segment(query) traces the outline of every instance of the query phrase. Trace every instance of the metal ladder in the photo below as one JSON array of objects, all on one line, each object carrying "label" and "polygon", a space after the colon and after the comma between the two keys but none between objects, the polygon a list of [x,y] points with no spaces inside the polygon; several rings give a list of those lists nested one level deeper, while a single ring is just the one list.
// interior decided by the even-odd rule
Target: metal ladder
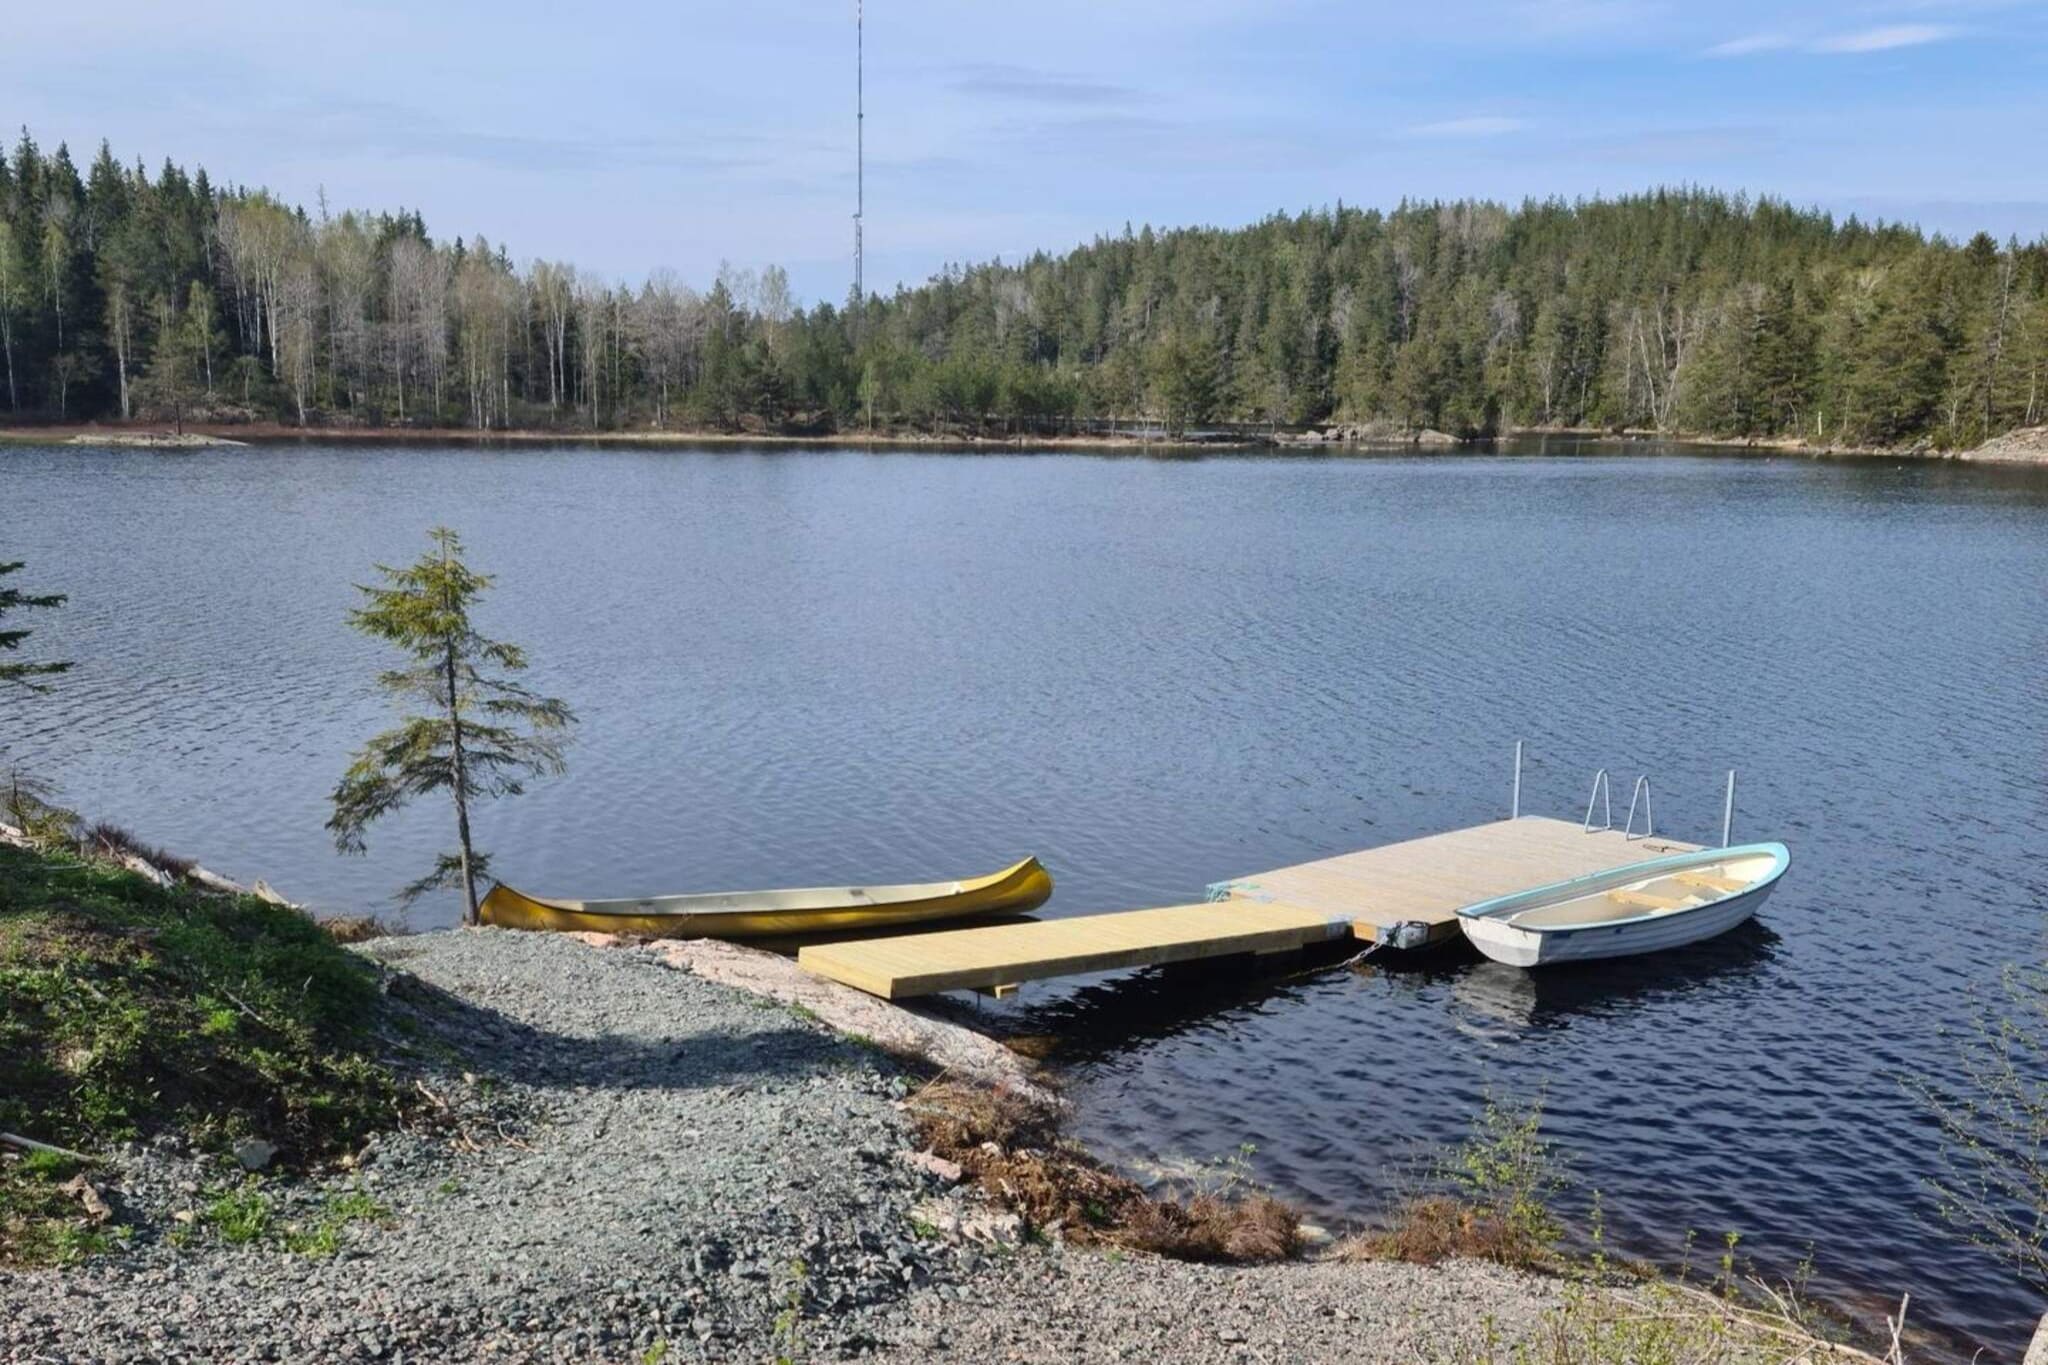
[{"label": "metal ladder", "polygon": [[[1636,779],[1624,825],[1624,838],[1632,840],[1654,838],[1654,819],[1651,801],[1651,789],[1648,777],[1645,773]],[[1611,830],[1611,782],[1608,771],[1604,768],[1596,770],[1582,828],[1588,833]],[[1645,816],[1645,828],[1639,836],[1634,832],[1634,819],[1639,806]],[[1601,822],[1597,827],[1593,823],[1593,813],[1596,805],[1602,810]]]},{"label": "metal ladder", "polygon": [[[1624,825],[1624,837],[1632,841],[1655,837],[1651,785],[1646,773],[1636,779]],[[1582,827],[1586,833],[1606,831],[1612,828],[1611,780],[1607,769],[1601,768],[1594,773]],[[1732,821],[1735,798],[1737,771],[1731,768],[1727,774],[1724,802],[1721,848],[1732,847]],[[1518,739],[1514,746],[1513,780],[1510,819],[1519,818],[1524,746]],[[1634,818],[1639,807],[1644,815],[1645,827],[1639,835],[1634,831]],[[1594,825],[1595,808],[1601,811],[1601,823]]]},{"label": "metal ladder", "polygon": [[[1628,794],[1628,819],[1622,820],[1622,838],[1627,839],[1652,839],[1657,836],[1657,818],[1651,807],[1651,775],[1642,774]],[[1583,829],[1590,835],[1614,828],[1614,782],[1608,778],[1608,769],[1604,767],[1593,775],[1593,789],[1585,801],[1585,819]],[[1642,833],[1636,833],[1636,809],[1642,807]],[[1593,825],[1593,806],[1599,806],[1599,825]]]}]

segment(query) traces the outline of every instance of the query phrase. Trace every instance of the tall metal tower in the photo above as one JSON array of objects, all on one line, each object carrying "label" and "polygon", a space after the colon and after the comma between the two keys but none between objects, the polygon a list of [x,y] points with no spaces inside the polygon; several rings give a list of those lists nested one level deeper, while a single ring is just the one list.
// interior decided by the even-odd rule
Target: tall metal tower
[{"label": "tall metal tower", "polygon": [[854,216],[854,294],[857,305],[864,306],[863,216],[864,210],[864,0],[856,0],[856,31],[857,37],[856,96],[857,202]]}]

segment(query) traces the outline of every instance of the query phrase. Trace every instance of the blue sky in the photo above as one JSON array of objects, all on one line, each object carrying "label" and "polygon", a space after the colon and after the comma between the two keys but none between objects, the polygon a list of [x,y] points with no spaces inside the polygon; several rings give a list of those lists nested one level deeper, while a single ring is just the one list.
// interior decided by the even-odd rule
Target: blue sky
[{"label": "blue sky", "polygon": [[[1390,205],[1406,197],[1577,195],[1687,182],[1768,193],[1955,233],[2048,234],[2048,4],[1920,0],[1799,6],[1647,0],[1455,0],[1397,5],[1289,0],[1035,0],[1034,4],[868,0],[868,281],[919,280],[945,263],[1063,248],[1130,223],[1243,223],[1269,212],[1338,202]],[[202,163],[218,178],[267,186],[310,207],[322,188],[335,207],[419,207],[436,235],[487,233],[523,260],[544,255],[625,279],[667,265],[702,283],[724,258],[744,266],[783,263],[803,296],[840,298],[848,284],[852,205],[852,0],[590,2],[143,0],[79,0],[13,17],[0,117],[84,155],[104,135],[124,157]]]}]

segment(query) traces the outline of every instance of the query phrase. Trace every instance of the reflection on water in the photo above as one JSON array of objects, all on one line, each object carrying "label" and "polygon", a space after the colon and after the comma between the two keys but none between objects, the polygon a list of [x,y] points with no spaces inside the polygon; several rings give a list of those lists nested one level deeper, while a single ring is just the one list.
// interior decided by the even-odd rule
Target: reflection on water
[{"label": "reflection on water", "polygon": [[1531,971],[1479,958],[1452,976],[1453,1007],[1476,1037],[1500,1041],[1571,1026],[1575,1019],[1600,1017],[1672,997],[1681,1007],[1687,993],[1718,988],[1723,977],[1760,968],[1771,960],[1778,937],[1762,920],[1752,918],[1725,934],[1682,951],[1589,963],[1564,965]]},{"label": "reflection on water", "polygon": [[[694,889],[929,881],[1039,853],[1058,881],[1052,915],[1185,902],[1210,882],[1504,814],[1511,741],[1528,740],[1524,810],[1577,816],[1593,769],[1653,774],[1659,830],[1694,840],[1718,831],[1724,769],[1742,770],[1736,836],[1787,841],[1797,863],[1753,930],[1687,954],[1521,979],[1461,956],[1297,974],[1183,973],[1031,987],[1015,1000],[959,1005],[993,1027],[1057,1033],[1082,1136],[1146,1168],[1258,1146],[1255,1175],[1337,1223],[1380,1207],[1401,1154],[1458,1138],[1488,1091],[1546,1095],[1546,1127],[1628,1251],[1675,1256],[1686,1232],[1740,1231],[1764,1271],[1787,1274],[1812,1248],[1817,1288],[1847,1303],[1913,1296],[1917,1321],[2012,1354],[2040,1306],[2005,1269],[1941,1224],[1925,1192],[1936,1136],[1898,1078],[1950,1069],[1949,1027],[2005,962],[2038,958],[2047,888],[2048,474],[1905,461],[1663,456],[1582,447],[1572,459],[1402,455],[1160,459],[1014,454],[303,447],[188,454],[0,447],[0,554],[31,563],[23,585],[72,595],[36,637],[79,662],[51,697],[0,712],[0,744],[59,781],[70,802],[220,867],[334,910],[379,910],[447,844],[446,818],[423,808],[374,831],[367,858],[337,858],[323,829],[326,798],[353,748],[389,718],[370,680],[383,660],[342,622],[369,564],[416,556],[427,525],[450,522],[497,581],[481,625],[530,647],[536,688],[569,699],[583,719],[567,777],[478,812],[479,833],[509,880],[540,895],[629,896]],[[450,923],[447,899],[415,920]]]}]

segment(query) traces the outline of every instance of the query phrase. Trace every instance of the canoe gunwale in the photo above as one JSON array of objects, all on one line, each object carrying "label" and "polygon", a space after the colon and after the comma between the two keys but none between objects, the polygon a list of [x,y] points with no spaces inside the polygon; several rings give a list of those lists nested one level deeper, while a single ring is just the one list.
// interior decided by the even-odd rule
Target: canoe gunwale
[{"label": "canoe gunwale", "polygon": [[[1591,929],[1617,929],[1654,920],[1666,923],[1742,899],[1773,885],[1790,866],[1790,852],[1781,842],[1766,842],[1687,852],[1595,872],[1538,887],[1526,889],[1461,908],[1456,912],[1462,921],[1485,920],[1521,933],[1539,936],[1578,933]],[[1562,893],[1584,887],[1580,894],[1590,894],[1601,881],[1624,883],[1654,879],[1660,874],[1686,867],[1760,856],[1772,856],[1774,865],[1762,876],[1740,891],[1719,894],[1699,905],[1677,910],[1648,910],[1641,914],[1614,919],[1553,924],[1519,924],[1506,917],[1550,898],[1572,899]]]}]

